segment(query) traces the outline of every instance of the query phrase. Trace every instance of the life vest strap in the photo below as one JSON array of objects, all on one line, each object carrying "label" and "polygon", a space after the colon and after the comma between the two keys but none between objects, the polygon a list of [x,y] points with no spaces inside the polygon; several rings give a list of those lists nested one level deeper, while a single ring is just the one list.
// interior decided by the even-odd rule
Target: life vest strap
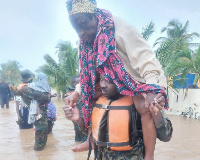
[{"label": "life vest strap", "polygon": [[111,147],[121,147],[131,145],[131,142],[130,141],[126,142],[117,143],[107,142],[97,141],[95,140],[96,145],[99,146],[103,146],[108,148]]},{"label": "life vest strap", "polygon": [[132,106],[113,106],[107,105],[95,104],[94,107],[95,107],[108,110],[132,110],[130,109],[134,106],[130,105]]}]

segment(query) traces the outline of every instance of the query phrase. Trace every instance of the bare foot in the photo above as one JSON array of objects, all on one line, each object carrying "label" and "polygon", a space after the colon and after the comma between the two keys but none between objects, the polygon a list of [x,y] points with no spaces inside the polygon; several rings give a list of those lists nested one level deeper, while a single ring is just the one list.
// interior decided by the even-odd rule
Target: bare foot
[{"label": "bare foot", "polygon": [[74,152],[80,152],[87,151],[89,148],[89,142],[87,139],[86,141],[80,144],[73,147],[72,150]]},{"label": "bare foot", "polygon": [[[89,140],[87,139],[86,141],[80,144],[73,147],[72,150],[74,152],[81,152],[89,150]],[[90,140],[92,147],[93,150],[94,148],[94,143],[92,139],[92,138],[91,136]]]}]

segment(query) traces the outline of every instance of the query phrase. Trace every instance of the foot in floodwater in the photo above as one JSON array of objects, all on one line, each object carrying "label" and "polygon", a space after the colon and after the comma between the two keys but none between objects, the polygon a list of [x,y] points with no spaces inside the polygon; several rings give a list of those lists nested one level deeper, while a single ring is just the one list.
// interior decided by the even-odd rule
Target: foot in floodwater
[{"label": "foot in floodwater", "polygon": [[[86,140],[86,141],[80,144],[73,147],[72,150],[74,152],[81,152],[89,150],[89,139]],[[94,147],[94,143],[91,137],[90,139],[91,144],[92,146],[92,150]]]},{"label": "foot in floodwater", "polygon": [[41,151],[45,148],[40,147],[35,144],[34,146],[34,150],[37,151]]}]

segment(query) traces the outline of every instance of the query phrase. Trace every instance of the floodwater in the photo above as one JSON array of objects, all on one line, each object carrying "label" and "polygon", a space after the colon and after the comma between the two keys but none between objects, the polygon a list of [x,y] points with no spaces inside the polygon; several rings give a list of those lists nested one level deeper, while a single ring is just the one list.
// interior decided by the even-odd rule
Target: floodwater
[{"label": "floodwater", "polygon": [[[48,135],[48,139],[46,147],[43,151],[33,151],[34,139],[34,129],[19,130],[18,126],[16,123],[17,118],[15,110],[15,102],[10,102],[10,109],[0,109],[0,160],[87,160],[87,152],[77,153],[72,153],[71,148],[75,145],[74,140],[74,134],[73,125],[71,121],[65,119],[62,109],[64,102],[59,99],[55,98],[52,99],[54,103],[57,107],[57,120],[55,123],[52,133]],[[190,119],[185,117],[175,116],[168,116],[171,120],[173,124],[174,129],[173,136],[170,142],[163,142],[157,141],[155,153],[155,160],[200,160],[200,120]]]}]

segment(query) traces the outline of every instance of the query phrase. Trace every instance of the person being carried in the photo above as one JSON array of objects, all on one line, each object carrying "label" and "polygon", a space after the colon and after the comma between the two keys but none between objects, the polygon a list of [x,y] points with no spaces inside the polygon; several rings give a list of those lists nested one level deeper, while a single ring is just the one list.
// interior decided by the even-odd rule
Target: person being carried
[{"label": "person being carried", "polygon": [[[126,96],[119,93],[117,89],[115,84],[111,81],[106,80],[101,74],[100,84],[103,95],[99,98],[94,106],[92,113],[92,136],[94,140],[94,144],[95,160],[109,160],[113,159],[117,160],[124,159],[139,160],[143,160],[144,156],[144,152],[143,139],[142,132],[141,119],[140,115],[136,109],[134,104],[142,101],[136,97],[135,99],[131,96]],[[167,142],[171,140],[172,134],[173,129],[170,120],[164,117],[159,110],[155,116],[151,106],[149,110],[153,118],[156,127],[157,135],[158,139],[162,141]],[[76,106],[72,109],[68,108],[66,111],[67,118],[73,120],[78,124],[80,128],[84,129],[85,128],[82,117],[78,116],[78,110]],[[147,109],[144,106],[143,110]]]},{"label": "person being carried", "polygon": [[[50,88],[48,84],[46,75],[43,73],[39,73],[38,76],[38,81],[34,83],[29,83],[29,84],[22,87],[18,90],[18,92],[21,96],[24,101],[29,108],[29,116],[28,123],[34,123],[35,129],[35,139],[34,150],[39,151],[43,150],[45,146],[47,141],[48,125],[47,112],[48,104],[50,101]],[[25,71],[22,72],[26,72],[26,69]]]},{"label": "person being carried", "polygon": [[[92,105],[94,104],[97,97],[97,85],[99,77],[98,76],[99,73],[104,75],[115,83],[120,94],[125,95],[129,95],[135,97],[139,97],[140,100],[144,100],[142,95],[146,96],[145,100],[146,102],[146,106],[152,106],[155,113],[164,108],[168,109],[168,103],[167,96],[164,89],[167,87],[166,78],[159,62],[156,58],[155,55],[142,37],[132,25],[128,24],[120,18],[114,16],[107,10],[97,8],[96,0],[67,0],[67,7],[69,14],[69,19],[73,27],[76,31],[80,38],[79,49],[80,79],[80,84],[77,85],[75,92],[66,98],[65,104],[73,108],[73,105],[78,99],[81,94],[82,96],[82,108],[84,121],[87,128],[88,128],[92,125],[91,121]],[[156,140],[156,129],[151,115],[148,111],[140,109],[144,103],[135,103],[136,110],[141,114],[143,135],[145,147],[145,160],[153,160]],[[82,149],[87,149],[88,145],[84,145]]]}]

